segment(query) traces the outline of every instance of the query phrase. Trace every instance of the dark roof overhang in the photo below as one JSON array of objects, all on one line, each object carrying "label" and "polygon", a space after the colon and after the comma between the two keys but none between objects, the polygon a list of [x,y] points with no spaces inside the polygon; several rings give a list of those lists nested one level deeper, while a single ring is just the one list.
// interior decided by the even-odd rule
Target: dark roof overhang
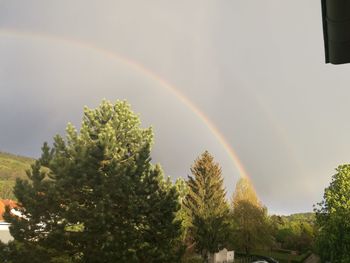
[{"label": "dark roof overhang", "polygon": [[350,63],[350,0],[321,0],[322,2],[323,31],[324,35],[325,59],[326,63],[339,64]]}]

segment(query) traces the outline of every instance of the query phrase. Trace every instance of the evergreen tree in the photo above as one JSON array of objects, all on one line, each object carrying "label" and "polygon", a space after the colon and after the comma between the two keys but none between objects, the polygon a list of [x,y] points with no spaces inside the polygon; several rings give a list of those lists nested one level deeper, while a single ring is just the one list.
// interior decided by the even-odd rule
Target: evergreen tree
[{"label": "evergreen tree", "polygon": [[114,105],[104,100],[97,109],[85,108],[81,128],[79,132],[72,125],[68,123],[66,139],[56,135],[52,149],[45,143],[42,149],[42,156],[27,174],[29,180],[17,180],[14,191],[18,200],[21,217],[12,217],[8,211],[5,219],[12,224],[10,230],[15,239],[25,246],[39,246],[46,249],[52,254],[67,255],[76,262],[160,262],[176,262],[178,258],[177,250],[181,223],[174,219],[179,208],[177,191],[170,181],[165,179],[161,167],[150,164],[150,152],[153,139],[152,129],[141,129],[139,117],[133,113],[126,102],[118,102]]},{"label": "evergreen tree", "polygon": [[189,241],[190,243],[188,232],[189,228],[191,225],[191,219],[188,213],[187,213],[185,205],[184,206],[185,199],[188,193],[188,187],[186,182],[183,178],[179,178],[178,180],[177,178],[175,185],[179,194],[179,202],[181,205],[181,207],[176,217],[181,223],[182,232],[181,237],[182,243],[184,243],[190,246]]},{"label": "evergreen tree", "polygon": [[350,164],[340,166],[336,169],[337,173],[333,176],[332,181],[329,186],[325,189],[323,201],[315,208],[316,216],[316,224],[318,228],[316,243],[320,255],[323,261],[328,261],[338,263],[350,262]]},{"label": "evergreen tree", "polygon": [[228,233],[228,224],[227,219],[229,211],[225,196],[226,194],[223,184],[223,179],[221,173],[221,169],[217,163],[215,163],[213,158],[206,150],[195,162],[191,169],[192,176],[188,176],[188,192],[184,201],[184,205],[188,214],[191,219],[191,224],[189,228],[189,234],[195,245],[196,251],[201,254],[204,259],[207,260],[209,253],[215,253],[225,246]]}]

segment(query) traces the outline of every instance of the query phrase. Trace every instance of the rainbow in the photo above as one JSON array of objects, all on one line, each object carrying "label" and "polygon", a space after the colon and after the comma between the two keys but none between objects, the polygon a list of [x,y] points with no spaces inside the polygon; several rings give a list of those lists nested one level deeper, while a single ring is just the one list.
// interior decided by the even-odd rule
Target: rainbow
[{"label": "rainbow", "polygon": [[74,39],[58,36],[48,34],[44,34],[26,31],[19,31],[11,29],[0,29],[0,37],[16,37],[21,38],[25,37],[39,39],[55,41],[96,52],[107,57],[108,58],[118,60],[131,68],[145,75],[159,84],[164,88],[170,92],[196,115],[208,128],[222,146],[232,161],[235,167],[238,171],[241,177],[249,178],[248,174],[246,170],[234,149],[230,145],[224,136],[215,125],[193,102],[174,86],[164,79],[152,71],[146,68],[141,64],[124,56],[113,51],[109,50],[87,43]]}]

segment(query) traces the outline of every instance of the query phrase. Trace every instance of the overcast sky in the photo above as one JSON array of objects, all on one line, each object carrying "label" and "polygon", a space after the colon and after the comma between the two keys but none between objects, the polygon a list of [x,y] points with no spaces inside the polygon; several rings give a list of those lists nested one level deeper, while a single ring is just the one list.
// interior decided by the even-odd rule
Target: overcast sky
[{"label": "overcast sky", "polygon": [[[320,0],[240,0],[114,1],[82,1],[35,1],[0,0],[0,150],[38,158],[42,143],[50,140],[57,133],[63,133],[68,120],[79,126],[84,105],[95,108],[103,98],[110,100],[127,99],[140,115],[144,126],[152,125],[155,131],[154,162],[160,162],[166,173],[174,178],[186,177],[195,158],[205,150],[209,150],[222,166],[227,190],[230,195],[240,174],[222,146],[201,119],[158,81],[122,60],[116,59],[99,50],[108,50],[140,65],[176,87],[213,122],[236,152],[250,176],[261,199],[271,213],[286,213],[311,211],[313,204],[321,200],[324,188],[328,185],[336,167],[350,160],[350,112],[349,65],[333,66],[324,64],[324,56],[320,4]],[[88,46],[99,47],[95,51]]]}]

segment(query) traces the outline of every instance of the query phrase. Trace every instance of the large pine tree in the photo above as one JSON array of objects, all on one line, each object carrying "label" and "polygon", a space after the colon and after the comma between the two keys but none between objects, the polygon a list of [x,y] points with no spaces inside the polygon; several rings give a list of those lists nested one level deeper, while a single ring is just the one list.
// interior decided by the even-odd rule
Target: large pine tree
[{"label": "large pine tree", "polygon": [[183,204],[191,220],[191,224],[189,228],[189,234],[195,245],[196,251],[201,254],[204,259],[207,260],[208,254],[216,252],[225,245],[227,239],[228,231],[227,217],[228,215],[228,205],[226,199],[226,193],[223,185],[223,181],[221,169],[217,163],[215,163],[213,158],[206,150],[195,162],[191,168],[192,176],[188,176],[188,192],[184,201]]},{"label": "large pine tree", "polygon": [[15,187],[15,194],[18,200],[21,217],[14,217],[7,213],[6,218],[12,225],[10,230],[15,239],[25,245],[45,248],[53,259],[55,252],[59,255],[65,254],[75,262],[176,262],[177,250],[181,224],[174,219],[179,208],[178,194],[174,186],[164,176],[161,167],[150,164],[150,152],[153,139],[152,129],[141,129],[139,117],[133,113],[126,102],[111,103],[104,100],[97,109],[85,108],[81,128],[79,132],[69,123],[66,138],[56,135],[52,149],[44,144],[42,156],[32,167],[28,174],[28,180],[18,180]]}]

